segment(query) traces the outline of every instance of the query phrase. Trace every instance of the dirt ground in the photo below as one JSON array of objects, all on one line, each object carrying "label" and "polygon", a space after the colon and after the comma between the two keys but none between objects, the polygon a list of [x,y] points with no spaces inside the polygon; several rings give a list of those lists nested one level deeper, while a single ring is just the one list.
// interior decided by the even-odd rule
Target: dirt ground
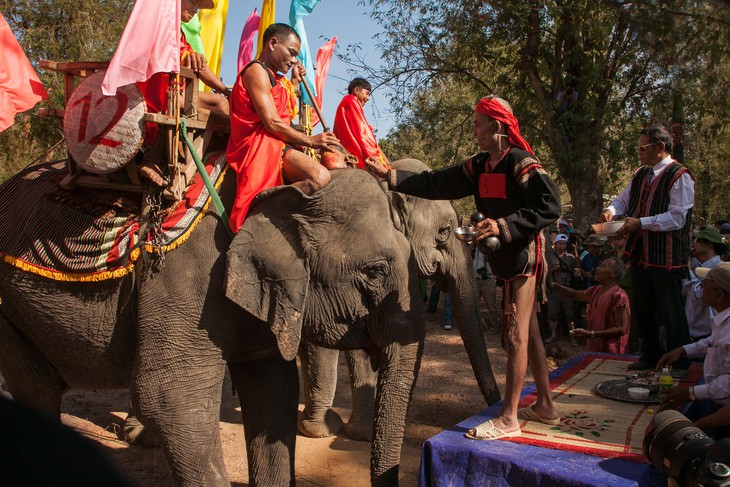
[{"label": "dirt ground", "polygon": [[[484,409],[486,405],[479,392],[457,330],[444,331],[442,309],[435,314],[427,314],[427,333],[424,355],[407,422],[400,467],[400,485],[408,487],[417,485],[422,446],[425,440]],[[109,391],[74,391],[67,394],[62,401],[62,421],[87,437],[100,443],[115,464],[136,486],[172,486],[170,473],[162,450],[128,445],[117,437],[126,414],[127,395],[125,390]],[[298,486],[341,486],[356,487],[369,485],[369,443],[352,440],[343,433],[333,438],[313,439],[297,436],[296,474]],[[228,476],[234,486],[248,486],[245,446],[240,414],[236,398],[224,398],[221,413],[220,431]],[[338,390],[335,400],[335,409],[346,422],[349,415],[350,399],[347,367],[341,355]],[[499,345],[499,336],[487,335],[487,345],[497,381],[503,391],[506,355]],[[548,349],[549,353],[559,347],[554,354],[559,364],[581,349],[563,339]],[[7,390],[0,375],[0,390]]]}]

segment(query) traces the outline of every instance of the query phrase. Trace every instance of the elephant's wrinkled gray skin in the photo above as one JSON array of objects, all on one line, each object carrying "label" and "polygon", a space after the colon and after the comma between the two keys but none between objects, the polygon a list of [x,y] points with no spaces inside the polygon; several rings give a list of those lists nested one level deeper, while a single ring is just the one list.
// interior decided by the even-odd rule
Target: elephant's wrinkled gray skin
[{"label": "elephant's wrinkled gray skin", "polygon": [[[396,485],[406,413],[423,350],[424,322],[418,296],[408,291],[417,287],[415,264],[405,237],[387,222],[388,200],[371,176],[360,170],[340,170],[327,187],[309,198],[291,186],[271,189],[259,199],[232,243],[216,215],[207,214],[184,246],[168,254],[165,267],[156,275],[143,273],[137,286],[134,275],[90,284],[49,281],[0,262],[0,368],[15,398],[58,417],[62,392],[70,388],[129,388],[133,408],[148,429],[161,435],[163,448],[178,485],[227,485],[218,429],[221,386],[226,362],[241,400],[251,485],[293,485],[298,389],[295,356],[301,338],[325,347],[366,348],[380,366],[376,402],[376,422],[371,469],[373,485]],[[229,175],[223,185],[221,197],[230,204],[235,182]]]},{"label": "elephant's wrinkled gray skin", "polygon": [[[388,193],[391,204],[393,225],[407,237],[417,262],[419,277],[434,280],[439,287],[451,294],[457,324],[479,386],[488,405],[499,402],[500,396],[486,350],[479,309],[479,300],[471,258],[465,244],[454,237],[453,231],[458,225],[456,213],[448,201],[433,201],[397,193]],[[303,387],[305,407],[298,424],[299,431],[306,436],[321,437],[337,434],[343,427],[341,417],[331,409],[337,381],[337,367],[339,351],[303,344],[300,356],[302,363]],[[372,440],[373,398],[377,375],[370,369],[368,355],[358,350],[345,351],[350,376],[353,399],[352,413],[345,429],[350,438],[360,440]],[[417,172],[430,170],[425,164],[413,158],[392,162],[393,168]]]}]

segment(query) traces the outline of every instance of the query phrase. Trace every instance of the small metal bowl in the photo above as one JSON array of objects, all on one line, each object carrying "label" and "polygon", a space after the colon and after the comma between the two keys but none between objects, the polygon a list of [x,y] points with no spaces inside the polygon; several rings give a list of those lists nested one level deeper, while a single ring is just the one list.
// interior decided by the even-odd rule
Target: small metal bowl
[{"label": "small metal bowl", "polygon": [[464,227],[457,227],[455,230],[455,234],[456,238],[462,241],[469,242],[475,239],[477,233],[475,227],[471,226],[466,226]]},{"label": "small metal bowl", "polygon": [[650,394],[650,390],[646,388],[642,387],[629,387],[628,391],[630,398],[636,400],[647,400]]},{"label": "small metal bowl", "polygon": [[624,221],[610,221],[612,222],[607,222],[595,224],[592,224],[592,227],[596,234],[600,236],[615,236],[625,223]]}]

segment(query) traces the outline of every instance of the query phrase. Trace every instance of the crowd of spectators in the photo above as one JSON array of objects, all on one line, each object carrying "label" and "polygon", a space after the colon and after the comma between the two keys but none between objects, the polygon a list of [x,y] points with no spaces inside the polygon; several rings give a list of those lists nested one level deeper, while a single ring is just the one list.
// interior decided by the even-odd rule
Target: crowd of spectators
[{"label": "crowd of spectators", "polygon": [[[591,233],[592,229],[584,230],[573,229],[572,223],[567,231],[568,220],[562,220],[550,230],[552,244],[547,256],[548,266],[548,278],[551,283],[551,292],[547,304],[549,325],[542,328],[545,332],[544,341],[549,344],[560,338],[587,338],[585,333],[572,330],[583,328],[588,334],[592,329],[586,314],[594,311],[587,303],[583,291],[602,284],[598,278],[599,269],[605,262],[615,259],[607,268],[614,268],[616,261],[620,261],[623,267],[616,275],[618,279],[616,284],[628,298],[631,294],[630,261],[626,255],[626,235],[615,234],[607,237]],[[730,237],[730,223],[721,221],[711,224],[694,227],[690,244],[690,258],[686,275],[682,280],[682,305],[685,310],[691,341],[695,342],[709,336],[711,332],[711,319],[717,314],[712,308],[702,303],[702,280],[694,273],[698,267],[711,268],[724,261],[730,260],[728,241]],[[638,338],[633,346],[622,347],[620,353],[641,353]],[[626,330],[627,336],[632,326],[627,326]]]},{"label": "crowd of spectators", "polygon": [[[695,423],[702,428],[723,427],[721,437],[727,436],[730,417],[730,315],[730,222],[722,220],[709,224],[699,224],[692,219],[694,200],[694,180],[688,170],[671,157],[671,136],[661,127],[651,127],[641,132],[638,149],[642,164],[620,195],[610,203],[599,218],[599,222],[622,221],[624,225],[613,234],[598,234],[576,230],[568,219],[562,219],[549,229],[553,247],[548,249],[548,276],[552,281],[547,315],[549,326],[543,327],[546,344],[562,337],[583,342],[587,351],[640,355],[639,359],[629,365],[628,370],[659,370],[668,365],[674,378],[684,378],[693,360],[703,365],[703,380],[694,387],[676,387],[663,396],[663,407],[677,408],[692,400]],[[576,303],[572,315],[565,300]]]}]

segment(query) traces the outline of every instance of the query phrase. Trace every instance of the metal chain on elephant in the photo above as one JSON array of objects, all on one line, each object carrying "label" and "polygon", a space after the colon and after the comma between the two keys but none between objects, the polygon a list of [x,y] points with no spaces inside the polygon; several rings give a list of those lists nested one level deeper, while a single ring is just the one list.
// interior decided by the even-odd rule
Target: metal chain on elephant
[{"label": "metal chain on elephant", "polygon": [[165,213],[162,208],[162,191],[154,191],[146,194],[146,203],[148,208],[147,229],[149,237],[149,243],[155,249],[155,253],[156,258],[152,259],[152,271],[156,272],[165,267],[165,253],[163,249],[163,235],[162,224],[164,220]]}]

